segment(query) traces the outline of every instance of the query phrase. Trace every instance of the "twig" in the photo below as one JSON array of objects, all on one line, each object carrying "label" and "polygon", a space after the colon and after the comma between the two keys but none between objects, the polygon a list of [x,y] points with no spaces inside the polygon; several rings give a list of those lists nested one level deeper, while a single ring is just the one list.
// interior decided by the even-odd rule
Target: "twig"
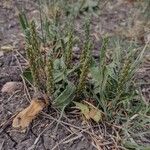
[{"label": "twig", "polygon": [[0,150],[2,150],[3,146],[5,142],[5,141],[4,139],[0,146]]},{"label": "twig", "polygon": [[66,144],[77,139],[82,137],[83,135],[81,133],[76,136],[70,139],[63,142],[63,144]]},{"label": "twig", "polygon": [[7,99],[8,100],[4,102],[7,103],[10,101],[11,101],[12,97],[19,92],[21,91],[19,90],[16,91]]},{"label": "twig", "polygon": [[66,140],[70,137],[76,133],[72,133],[66,137],[56,144],[51,150],[55,150],[61,143],[65,142],[65,140]]},{"label": "twig", "polygon": [[[92,134],[93,136],[93,133],[92,133],[88,131],[87,130],[91,128],[91,127],[84,129],[80,127],[74,125],[63,121],[59,121],[60,124],[62,124],[73,127],[74,128],[84,132],[91,135]],[[47,114],[43,112],[42,113],[44,117],[45,115],[45,117],[50,119],[53,120],[57,121],[58,123],[58,120]],[[94,134],[94,136],[98,138],[100,137]]]},{"label": "twig", "polygon": [[45,128],[38,136],[35,140],[32,146],[27,149],[27,150],[31,150],[35,149],[36,145],[37,144],[39,140],[42,135],[42,133],[43,135],[45,131],[49,129],[51,125],[55,122],[55,120]]},{"label": "twig", "polygon": [[28,60],[17,50],[15,50],[18,55],[22,58],[23,58],[26,63],[28,63]]},{"label": "twig", "polygon": [[[31,100],[31,97],[28,90],[26,83],[23,77],[20,75],[22,79],[24,87],[24,91],[25,91],[28,102],[32,101]],[[20,68],[21,73],[23,73],[23,69],[16,55],[15,56],[16,60],[19,66],[19,70]]]},{"label": "twig", "polygon": [[19,66],[19,68],[22,74],[23,72],[23,70],[21,65],[16,55],[13,56],[15,57],[17,62]]},{"label": "twig", "polygon": [[0,125],[1,129],[0,127],[0,134],[9,126],[11,125],[13,119],[18,113],[17,111],[17,113],[10,117],[7,121]]},{"label": "twig", "polygon": [[[118,144],[114,138],[113,141],[112,138],[114,137],[111,137],[111,135],[105,133],[105,136],[103,137],[99,135],[97,136],[96,134],[89,131],[87,130],[91,129],[91,126],[87,128],[84,129],[80,127],[74,125],[63,121],[59,121],[59,122],[62,126],[63,124],[66,125],[70,127],[72,127],[80,131],[80,133],[87,133],[92,138],[95,143],[96,141],[96,143],[95,147],[101,149],[101,146],[103,150],[104,146],[105,146],[106,150],[108,147],[111,147],[107,145],[114,144],[116,148],[116,145],[118,149],[118,145],[116,144]],[[52,120],[54,120],[58,122],[58,119],[56,119],[51,116],[50,115],[43,112],[42,111],[43,116]],[[56,145],[54,146],[52,150],[53,150],[60,144],[64,142],[69,138],[67,137],[61,141]],[[108,137],[111,141],[112,140],[112,141],[108,142],[108,140],[104,138]],[[69,137],[74,134],[77,134],[77,132],[73,132],[75,133],[72,133]],[[103,140],[103,142],[99,143],[99,141],[100,141]],[[104,129],[104,132],[106,132],[106,129]],[[96,127],[99,125],[95,126]]]},{"label": "twig", "polygon": [[31,97],[28,90],[26,83],[23,77],[21,76],[23,82],[24,88],[25,94],[26,92],[26,97],[29,103],[30,101],[31,103]]},{"label": "twig", "polygon": [[56,128],[55,126],[54,133],[55,138],[56,136],[56,132],[57,132],[60,121],[63,116],[64,111],[65,107],[63,107],[63,108],[60,115],[59,119],[57,121]]}]

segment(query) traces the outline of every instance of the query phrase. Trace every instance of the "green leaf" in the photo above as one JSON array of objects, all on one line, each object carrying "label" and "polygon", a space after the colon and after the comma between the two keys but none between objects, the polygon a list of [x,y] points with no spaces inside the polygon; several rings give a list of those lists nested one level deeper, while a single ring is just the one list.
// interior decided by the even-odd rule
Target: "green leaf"
[{"label": "green leaf", "polygon": [[116,64],[112,62],[112,63],[107,66],[108,75],[112,78],[112,79],[117,80],[118,77],[117,76],[116,71],[115,73],[116,69]]},{"label": "green leaf", "polygon": [[73,100],[75,91],[76,89],[74,84],[68,81],[68,85],[67,85],[65,90],[54,100],[53,104],[59,108],[61,109],[65,107]]},{"label": "green leaf", "polygon": [[100,74],[99,67],[92,67],[91,66],[90,71],[92,77],[95,81],[99,81],[100,79]]},{"label": "green leaf", "polygon": [[29,24],[25,14],[23,13],[19,13],[19,18],[21,26],[24,31],[28,28],[29,28]]},{"label": "green leaf", "polygon": [[98,2],[97,2],[93,0],[85,0],[83,6],[82,4],[81,10],[84,9],[88,9],[86,8],[91,9],[92,9],[98,6]]},{"label": "green leaf", "polygon": [[124,146],[130,150],[150,150],[150,146],[146,147],[147,146],[141,146],[135,143],[133,144],[132,142],[126,141],[124,144]]},{"label": "green leaf", "polygon": [[33,79],[30,68],[27,68],[23,73],[23,77],[30,83],[32,84],[33,83]]},{"label": "green leaf", "polygon": [[66,77],[70,74],[74,72],[75,72],[75,69],[76,71],[79,67],[79,65],[74,66],[72,69],[68,69],[67,68],[66,73],[65,75],[65,71],[66,67],[65,64],[63,60],[63,58],[59,59],[56,59],[54,62],[54,77],[55,83],[57,83],[64,79],[64,76],[66,76]]},{"label": "green leaf", "polygon": [[63,77],[64,73],[62,72],[58,72],[60,73],[54,73],[54,79],[55,83],[57,83],[61,81],[62,80],[63,80],[64,75]]},{"label": "green leaf", "polygon": [[104,67],[106,65],[105,60],[106,60],[106,56],[107,48],[106,50],[108,43],[108,39],[106,36],[103,40],[102,46],[100,50],[100,60],[99,65],[100,69]]}]

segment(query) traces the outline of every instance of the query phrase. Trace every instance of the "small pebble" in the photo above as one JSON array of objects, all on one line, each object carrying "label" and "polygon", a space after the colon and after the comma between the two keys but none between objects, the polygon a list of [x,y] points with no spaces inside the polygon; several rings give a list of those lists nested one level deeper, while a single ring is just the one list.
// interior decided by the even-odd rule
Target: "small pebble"
[{"label": "small pebble", "polygon": [[2,51],[0,51],[0,57],[3,57],[4,56],[4,52]]},{"label": "small pebble", "polygon": [[22,87],[22,83],[20,82],[8,82],[4,84],[1,90],[2,93],[6,93],[11,94],[16,91],[21,89]]}]

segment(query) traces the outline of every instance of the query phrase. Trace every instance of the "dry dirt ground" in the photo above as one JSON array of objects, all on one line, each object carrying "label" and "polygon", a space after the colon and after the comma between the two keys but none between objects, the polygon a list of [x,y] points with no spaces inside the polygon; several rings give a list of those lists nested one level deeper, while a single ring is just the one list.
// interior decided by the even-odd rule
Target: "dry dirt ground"
[{"label": "dry dirt ground", "polygon": [[[35,120],[33,122],[31,126],[26,133],[21,133],[15,130],[11,126],[11,117],[18,111],[22,108],[26,107],[29,103],[28,101],[29,97],[24,86],[21,90],[15,91],[15,93],[10,95],[5,93],[0,93],[0,150],[25,150],[29,149],[46,150],[97,150],[95,143],[101,145],[102,149],[121,149],[121,148],[113,146],[120,141],[113,141],[111,137],[114,133],[112,132],[103,124],[91,127],[82,123],[79,115],[75,115],[70,113],[63,117],[63,121],[59,123],[57,130],[56,129],[57,120],[55,120],[59,118],[59,113],[52,108],[51,109],[43,111],[48,114],[42,114]],[[9,1],[1,0],[0,5],[0,45],[1,47],[5,46],[10,47],[6,50],[0,50],[0,90],[5,83],[9,81],[18,81],[23,82],[21,76],[21,69],[20,64],[23,69],[27,61],[21,57],[25,56],[24,47],[24,43],[18,21],[16,5],[22,6],[30,17],[32,17],[36,11],[36,6],[34,1],[23,0],[19,0]],[[103,11],[93,18],[92,27],[93,25],[93,32],[92,34],[96,37],[103,34],[107,33],[112,34],[123,34],[127,38],[132,38],[132,36],[137,36],[137,40],[139,40],[139,44],[144,44],[148,37],[149,31],[146,27],[144,30],[142,24],[140,29],[136,33],[133,28],[127,31],[128,27],[126,27],[133,23],[128,24],[129,20],[132,21],[133,13],[138,12],[136,8],[136,4],[129,1],[113,0],[105,6]],[[147,100],[150,98],[150,65],[149,52],[145,58],[145,62],[139,71],[137,76],[139,80],[143,82],[141,85],[142,90],[145,95]],[[93,130],[98,129],[97,134],[93,134]],[[30,92],[32,98],[32,89],[27,88]]]}]

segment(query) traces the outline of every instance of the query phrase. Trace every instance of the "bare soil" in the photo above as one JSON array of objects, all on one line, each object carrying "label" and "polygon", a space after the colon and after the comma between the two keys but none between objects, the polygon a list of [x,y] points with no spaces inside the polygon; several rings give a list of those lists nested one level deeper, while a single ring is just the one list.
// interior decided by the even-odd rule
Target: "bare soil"
[{"label": "bare soil", "polygon": [[[46,109],[44,112],[46,114],[40,114],[38,118],[34,120],[29,129],[27,129],[26,133],[21,133],[15,130],[11,126],[11,117],[18,111],[25,107],[29,104],[28,97],[25,88],[17,91],[12,95],[5,94],[0,92],[0,150],[25,150],[29,149],[46,150],[94,150],[98,149],[94,146],[93,142],[100,144],[103,149],[109,149],[107,150],[118,149],[122,149],[112,146],[120,141],[113,141],[110,135],[116,135],[109,128],[102,124],[98,125],[93,125],[93,127],[83,124],[79,115],[71,113],[63,116],[63,121],[59,123],[57,130],[56,129],[57,122],[56,119],[59,119],[59,113],[53,108]],[[21,71],[20,64],[23,69],[26,65],[26,61],[20,55],[25,56],[24,43],[21,30],[19,26],[16,5],[24,8],[27,13],[29,17],[33,17],[36,11],[36,6],[34,1],[23,0],[19,0],[9,1],[1,0],[0,5],[0,46],[12,46],[14,50],[4,51],[4,55],[0,56],[0,90],[5,83],[9,81],[19,81],[23,82],[21,76]],[[136,4],[131,2],[118,0],[114,0],[109,3],[103,11],[93,18],[92,26],[93,28],[93,36],[95,37],[95,41],[99,43],[98,37],[106,33],[111,34],[119,34],[123,33],[125,38],[133,38],[127,36],[123,30],[127,28],[127,24],[134,11],[138,13],[138,9],[136,9]],[[150,60],[149,58],[150,54],[147,52],[143,66],[140,69],[137,74],[137,80],[141,81],[141,89],[147,100],[150,100]],[[139,44],[144,44],[146,38],[149,33],[144,30],[140,36],[136,34]],[[94,128],[97,133],[98,134],[92,135]],[[32,98],[32,89],[28,88],[29,90]],[[95,141],[98,137],[100,140]],[[20,53],[19,55],[17,51]],[[119,129],[117,129],[119,133]]]}]

